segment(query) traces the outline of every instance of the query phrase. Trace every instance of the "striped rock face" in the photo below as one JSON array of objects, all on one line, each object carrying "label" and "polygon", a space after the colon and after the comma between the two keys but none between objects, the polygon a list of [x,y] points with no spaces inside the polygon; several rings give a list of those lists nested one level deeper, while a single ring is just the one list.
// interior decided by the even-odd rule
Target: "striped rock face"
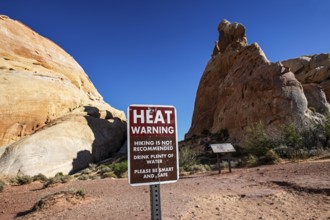
[{"label": "striped rock face", "polygon": [[104,159],[119,149],[125,140],[126,132],[126,118],[123,112],[115,109],[105,102],[79,64],[60,47],[48,39],[41,36],[23,24],[4,16],[0,16],[0,154],[0,174],[15,175],[18,171],[30,175],[38,173],[43,173],[50,176],[57,172],[72,172],[98,160]]}]

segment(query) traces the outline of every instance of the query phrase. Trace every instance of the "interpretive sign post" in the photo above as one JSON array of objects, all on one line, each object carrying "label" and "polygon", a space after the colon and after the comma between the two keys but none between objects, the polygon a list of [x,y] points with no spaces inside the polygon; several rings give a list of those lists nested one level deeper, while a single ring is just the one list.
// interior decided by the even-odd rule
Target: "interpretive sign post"
[{"label": "interpretive sign post", "polygon": [[[176,182],[179,178],[178,165],[179,167],[178,158],[177,127],[176,118],[176,111],[175,107],[171,106],[141,105],[132,105],[128,107],[128,175],[129,183],[133,186],[146,185],[150,185],[152,212],[157,211],[157,213],[152,213],[153,218],[151,219],[161,219],[160,194],[160,184]],[[152,201],[159,202],[159,204],[154,203]]]},{"label": "interpretive sign post", "polygon": [[221,173],[220,160],[218,155],[220,154],[218,153],[223,153],[227,155],[227,157],[222,159],[227,159],[229,168],[229,172],[231,173],[231,158],[232,160],[230,153],[232,152],[236,152],[235,148],[233,146],[231,143],[223,143],[221,144],[210,144],[210,146],[213,152],[216,153],[217,157],[217,162],[219,170],[218,172],[219,174]]}]

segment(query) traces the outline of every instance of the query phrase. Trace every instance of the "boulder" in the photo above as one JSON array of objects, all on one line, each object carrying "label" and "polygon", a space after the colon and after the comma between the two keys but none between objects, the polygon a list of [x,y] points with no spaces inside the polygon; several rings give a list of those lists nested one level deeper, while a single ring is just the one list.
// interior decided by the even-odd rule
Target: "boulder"
[{"label": "boulder", "polygon": [[61,172],[66,174],[73,173],[89,166],[90,163],[100,161],[108,158],[116,152],[122,144],[123,135],[125,132],[125,127],[121,126],[122,122],[118,119],[106,120],[101,120],[91,116],[69,115],[54,121],[50,125],[43,129],[28,137],[23,138],[7,147],[0,160],[0,170],[2,174],[13,175],[17,173],[21,173],[29,175],[34,175],[42,173],[48,176],[54,176],[56,173]]},{"label": "boulder", "polygon": [[307,84],[303,84],[304,93],[307,99],[308,104],[308,108],[314,112],[317,112],[325,116],[329,116],[330,114],[330,105],[327,100],[326,96],[323,90],[322,86],[314,83],[309,83]]},{"label": "boulder", "polygon": [[[186,139],[206,132],[215,133],[219,133],[224,130],[228,130],[231,142],[238,143],[242,141],[246,128],[257,123],[261,122],[270,129],[275,129],[286,124],[293,124],[302,129],[310,126],[315,121],[322,120],[324,116],[311,111],[308,107],[308,100],[311,96],[306,97],[302,83],[298,81],[293,71],[281,63],[273,63],[268,60],[259,45],[255,43],[248,45],[244,26],[236,23],[232,24],[224,19],[220,24],[218,29],[219,33],[219,38],[215,47],[211,58],[206,66],[198,87],[195,103],[191,126],[188,132],[185,136]],[[314,107],[327,113],[328,103],[323,98],[320,104],[319,100],[315,100]],[[294,65],[294,69],[300,69],[300,66],[309,61],[303,59],[302,62]],[[323,96],[320,91],[314,95]]]},{"label": "boulder", "polygon": [[323,90],[328,102],[330,101],[330,54],[318,54],[314,55],[304,56],[296,58],[283,61],[282,62],[283,65],[288,68],[294,73],[296,77],[303,85],[308,84],[316,84],[320,87],[313,87],[317,90]]},{"label": "boulder", "polygon": [[105,102],[79,64],[67,53],[57,45],[48,39],[41,36],[25,25],[6,16],[0,16],[0,124],[0,174],[15,175],[19,172],[30,175],[41,173],[50,176],[58,172],[69,173],[106,158],[120,149],[126,138],[126,118],[123,112],[113,108]]}]

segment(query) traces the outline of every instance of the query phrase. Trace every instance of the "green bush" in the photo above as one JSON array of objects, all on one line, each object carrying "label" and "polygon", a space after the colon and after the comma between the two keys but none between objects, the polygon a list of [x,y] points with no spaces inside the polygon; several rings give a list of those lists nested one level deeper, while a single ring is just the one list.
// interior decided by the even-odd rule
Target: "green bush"
[{"label": "green bush", "polygon": [[183,170],[186,172],[189,172],[190,174],[199,173],[210,171],[212,170],[210,166],[206,164],[195,164],[193,165],[185,168],[187,169]]},{"label": "green bush", "polygon": [[32,177],[31,177],[27,175],[17,175],[17,176],[9,181],[13,184],[19,185],[23,185],[28,184],[32,182]]},{"label": "green bush", "polygon": [[303,130],[301,133],[302,139],[302,146],[307,149],[309,150],[313,149],[318,148],[323,145],[320,139],[318,134],[317,129],[310,128],[310,129]]},{"label": "green bush", "polygon": [[86,180],[90,179],[89,175],[85,174],[83,174],[79,176],[78,179],[79,180]]},{"label": "green bush", "polygon": [[196,163],[205,164],[209,165],[217,163],[217,158],[215,153],[209,151],[205,151],[207,152],[199,153],[196,157]]},{"label": "green bush", "polygon": [[283,143],[287,146],[292,149],[297,149],[303,147],[302,145],[303,143],[303,139],[300,132],[299,131],[294,125],[287,125],[289,126],[285,126],[282,133],[283,137]]},{"label": "green bush", "polygon": [[324,158],[322,159],[330,158],[330,151],[324,148],[320,147],[319,148],[315,148],[310,150],[309,154],[314,157],[319,158]]},{"label": "green bush", "polygon": [[326,121],[315,124],[316,130],[316,131],[318,134],[319,141],[322,143],[323,147],[328,148],[330,147],[330,116],[328,117],[324,120]]},{"label": "green bush", "polygon": [[279,158],[285,158],[294,160],[303,159],[310,157],[315,156],[315,149],[327,149],[330,145],[330,117],[323,122],[314,124],[314,127],[306,130],[300,130],[293,124],[284,126],[278,131],[278,135],[272,136],[265,128],[261,122],[248,128],[247,133],[246,148],[239,150],[241,156],[243,156],[242,160],[240,164],[242,165],[277,163]]},{"label": "green bush", "polygon": [[275,164],[279,162],[280,161],[280,157],[278,155],[275,151],[271,149],[272,150],[270,150],[262,157],[258,159],[258,163],[261,164]]},{"label": "green bush", "polygon": [[298,160],[304,160],[310,157],[311,156],[307,150],[305,149],[293,149],[295,150],[290,150],[288,154],[288,158],[295,161]]},{"label": "green bush", "polygon": [[94,171],[88,168],[86,169],[81,171],[81,174],[84,175],[88,175],[92,173]]},{"label": "green bush", "polygon": [[44,188],[46,188],[55,184],[60,183],[65,183],[69,182],[72,178],[70,175],[63,175],[63,173],[59,173],[57,174],[52,178],[48,179],[44,184]]},{"label": "green bush", "polygon": [[55,177],[63,176],[65,175],[61,172],[59,172],[55,174]]},{"label": "green bush", "polygon": [[256,125],[252,126],[247,129],[247,138],[246,142],[247,146],[247,153],[252,155],[258,158],[263,156],[271,149],[275,148],[278,144],[276,139],[272,137],[271,136],[267,131],[265,127],[262,123],[257,123]]},{"label": "green bush", "polygon": [[76,189],[72,189],[70,190],[57,192],[52,194],[50,194],[42,198],[34,204],[32,208],[25,213],[31,213],[37,211],[39,211],[45,208],[47,208],[54,205],[55,204],[57,199],[60,198],[65,198],[67,202],[72,202],[72,204],[75,204],[76,202],[71,200],[74,198],[77,199],[84,199],[86,195],[86,193],[83,189],[79,189],[75,190]]},{"label": "green bush", "polygon": [[126,174],[128,169],[128,165],[127,161],[122,161],[124,162],[116,163],[112,164],[111,166],[113,173],[119,178],[123,178],[127,176],[124,174]]},{"label": "green bush", "polygon": [[128,165],[127,161],[121,161],[123,162],[119,162],[111,164],[103,164],[99,165],[96,169],[99,171],[97,172],[101,177],[102,178],[112,177],[115,178],[126,178],[127,176]]},{"label": "green bush", "polygon": [[78,197],[80,197],[84,198],[86,196],[86,192],[82,189],[79,189],[71,191],[71,193]]},{"label": "green bush", "polygon": [[211,171],[211,164],[216,163],[216,155],[212,153],[212,154],[208,152],[199,153],[187,146],[184,146],[180,148],[179,153],[179,166],[180,170],[179,171],[181,175],[186,175],[203,172]]},{"label": "green bush", "polygon": [[111,165],[101,164],[103,165],[98,166],[97,169],[98,170],[98,174],[102,175],[104,173],[113,171],[112,170]]},{"label": "green bush", "polygon": [[239,167],[252,167],[258,165],[258,161],[257,157],[251,154],[250,154],[243,156],[238,162],[236,166]]},{"label": "green bush", "polygon": [[4,190],[6,185],[4,181],[0,180],[0,192],[4,192],[2,191]]},{"label": "green bush", "polygon": [[[280,157],[276,150],[280,150],[281,143],[284,143],[285,149],[287,149],[287,144],[291,146],[295,146],[296,140],[302,141],[301,137],[298,131],[293,127],[285,127],[280,135],[272,135],[265,127],[262,123],[257,123],[257,124],[248,128],[247,130],[246,149],[239,147],[238,150],[239,151],[238,155],[243,156],[241,160],[238,164],[240,166],[255,166],[265,164],[274,164],[280,161]],[[287,151],[282,151],[283,155]]]},{"label": "green bush", "polygon": [[184,169],[188,168],[196,164],[197,164],[197,153],[194,151],[189,147],[185,146],[186,147],[181,147],[179,151],[179,166],[183,168]]},{"label": "green bush", "polygon": [[294,160],[305,159],[314,155],[312,149],[318,148],[317,146],[321,145],[322,133],[319,137],[317,129],[312,129],[300,131],[299,132],[298,128],[293,125],[290,125],[283,127],[281,145],[276,151],[282,158],[286,158]]},{"label": "green bush", "polygon": [[102,173],[101,177],[104,178],[110,178],[108,177],[114,178],[118,178],[118,176],[112,171],[108,172]]},{"label": "green bush", "polygon": [[33,176],[32,179],[33,181],[37,181],[44,182],[48,180],[48,178],[44,175],[40,173],[40,174]]}]

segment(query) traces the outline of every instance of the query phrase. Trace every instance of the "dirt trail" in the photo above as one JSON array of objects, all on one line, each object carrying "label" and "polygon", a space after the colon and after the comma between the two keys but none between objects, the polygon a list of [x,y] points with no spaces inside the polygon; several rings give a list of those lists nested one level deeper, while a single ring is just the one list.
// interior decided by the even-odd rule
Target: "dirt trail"
[{"label": "dirt trail", "polygon": [[[162,219],[221,219],[225,220],[232,219],[313,219],[330,220],[330,160],[319,161],[298,163],[291,163],[245,169],[233,169],[233,173],[224,172],[219,175],[215,172],[191,176],[183,177],[176,183],[161,185]],[[113,220],[130,219],[150,219],[149,186],[135,187],[129,186],[127,179],[102,179],[99,180],[75,181],[42,190],[42,183],[33,183],[28,185],[7,187],[4,192],[0,194],[0,219],[14,219],[17,215],[21,219],[109,219]],[[34,204],[42,198],[60,191],[83,189],[86,193],[85,199],[72,202],[61,199],[46,208],[27,214]]]}]

